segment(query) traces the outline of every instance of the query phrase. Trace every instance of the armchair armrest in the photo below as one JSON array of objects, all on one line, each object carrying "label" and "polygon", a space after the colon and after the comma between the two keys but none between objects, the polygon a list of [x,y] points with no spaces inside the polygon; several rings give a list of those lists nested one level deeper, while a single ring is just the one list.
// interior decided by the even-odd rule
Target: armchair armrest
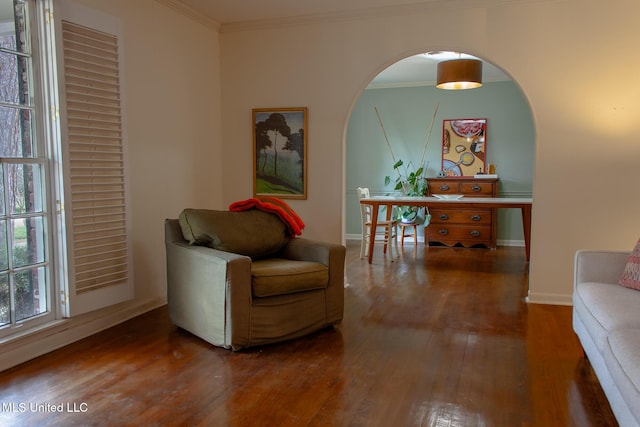
[{"label": "armchair armrest", "polygon": [[251,305],[251,259],[245,256],[199,246],[191,246],[184,242],[166,242],[167,268],[167,293],[169,304],[169,314],[173,323],[197,335],[214,344],[229,348],[236,347],[236,343],[232,343],[230,337],[249,337],[249,317],[246,313]]},{"label": "armchair armrest", "polygon": [[282,256],[287,259],[305,261],[311,261],[323,264],[329,267],[329,287],[339,286],[342,293],[344,286],[346,248],[342,245],[324,242],[303,238],[295,238],[290,241],[281,252]]},{"label": "armchair armrest", "polygon": [[338,261],[341,257],[344,261],[346,250],[342,245],[323,242],[298,237],[290,241],[283,249],[281,253],[283,257],[287,259],[317,262],[327,266],[331,266],[332,262]]},{"label": "armchair armrest", "polygon": [[597,282],[602,283],[617,284],[622,274],[627,262],[630,252],[626,251],[581,250],[576,252],[574,263],[574,288],[578,283],[589,282]]},{"label": "armchair armrest", "polygon": [[288,259],[306,261],[313,261],[328,266],[329,270],[329,282],[326,290],[327,294],[327,322],[337,324],[343,318],[344,302],[345,266],[346,252],[346,248],[342,245],[317,241],[304,238],[294,238],[286,245],[281,254],[284,257]]}]

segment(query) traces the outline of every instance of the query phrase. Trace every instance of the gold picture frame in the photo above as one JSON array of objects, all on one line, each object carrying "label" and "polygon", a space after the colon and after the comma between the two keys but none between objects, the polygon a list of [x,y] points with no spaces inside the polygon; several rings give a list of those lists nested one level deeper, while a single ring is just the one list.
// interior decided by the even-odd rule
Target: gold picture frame
[{"label": "gold picture frame", "polygon": [[295,108],[260,108],[252,110],[253,146],[253,189],[254,197],[265,196],[276,197],[284,199],[307,199],[307,120],[308,112],[305,106]]}]

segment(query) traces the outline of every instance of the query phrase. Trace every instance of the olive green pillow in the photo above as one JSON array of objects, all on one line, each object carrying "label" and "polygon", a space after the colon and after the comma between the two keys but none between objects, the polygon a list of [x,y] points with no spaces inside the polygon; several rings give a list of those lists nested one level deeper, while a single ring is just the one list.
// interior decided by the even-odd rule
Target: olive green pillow
[{"label": "olive green pillow", "polygon": [[192,245],[207,246],[216,249],[248,256],[254,259],[264,258],[279,252],[289,240],[286,225],[274,214],[254,209],[245,211],[236,212],[199,209],[184,209],[178,218],[184,238]]}]

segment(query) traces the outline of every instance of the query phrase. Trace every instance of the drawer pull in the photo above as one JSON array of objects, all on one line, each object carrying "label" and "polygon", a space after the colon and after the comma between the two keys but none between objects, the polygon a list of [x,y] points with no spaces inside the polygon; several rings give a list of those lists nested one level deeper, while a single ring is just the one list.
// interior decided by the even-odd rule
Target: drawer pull
[{"label": "drawer pull", "polygon": [[472,215],[471,218],[471,220],[476,221],[480,221],[482,217],[479,215]]},{"label": "drawer pull", "polygon": [[481,231],[474,230],[470,232],[471,236],[475,237],[479,237],[481,233],[479,232]]},{"label": "drawer pull", "polygon": [[448,230],[446,229],[441,229],[438,231],[440,235],[444,235],[443,236],[448,234]]},{"label": "drawer pull", "polygon": [[442,220],[448,220],[449,218],[450,217],[446,214],[442,214],[438,217]]},{"label": "drawer pull", "polygon": [[444,184],[445,185],[442,185],[438,188],[442,191],[448,191],[450,189],[448,185]]},{"label": "drawer pull", "polygon": [[472,186],[472,191],[477,192],[481,191],[482,189],[482,187],[481,186],[476,184]]}]

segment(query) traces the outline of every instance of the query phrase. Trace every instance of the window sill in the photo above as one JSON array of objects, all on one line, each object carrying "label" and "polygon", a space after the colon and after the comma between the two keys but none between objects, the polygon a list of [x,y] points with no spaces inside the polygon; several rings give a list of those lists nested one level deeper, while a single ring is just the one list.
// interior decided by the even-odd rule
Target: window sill
[{"label": "window sill", "polygon": [[70,319],[60,319],[51,321],[32,327],[24,327],[17,329],[18,331],[0,339],[0,348],[7,346],[38,334],[44,333],[48,335],[57,332],[57,328],[68,323]]}]

